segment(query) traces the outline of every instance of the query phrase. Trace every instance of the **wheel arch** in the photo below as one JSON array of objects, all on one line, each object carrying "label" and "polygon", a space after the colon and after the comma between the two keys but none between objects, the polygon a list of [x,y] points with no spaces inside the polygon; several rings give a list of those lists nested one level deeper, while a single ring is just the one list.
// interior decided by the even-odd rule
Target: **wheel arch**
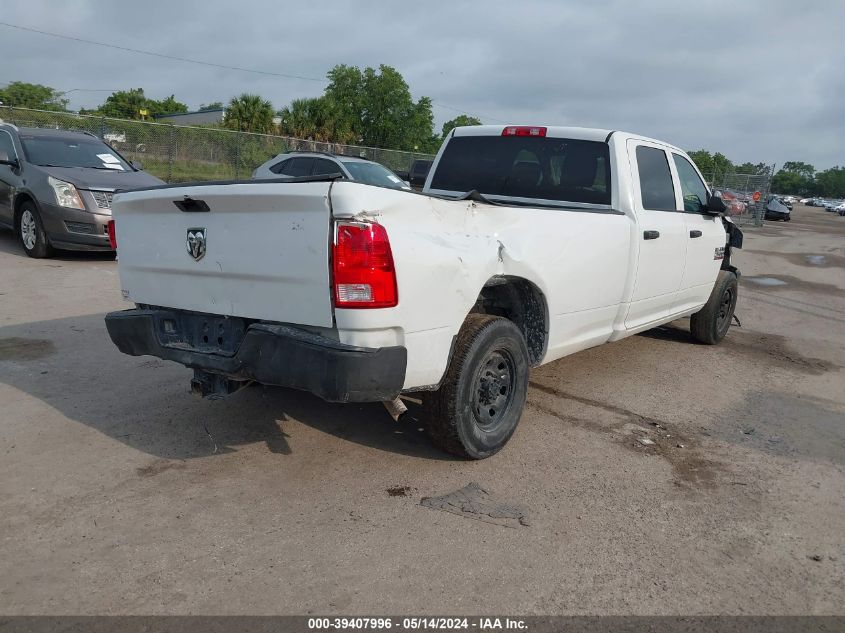
[{"label": "wheel arch", "polygon": [[15,230],[17,230],[22,207],[24,203],[28,202],[32,203],[36,210],[40,213],[41,210],[36,198],[32,193],[27,190],[23,190],[18,192],[15,196],[13,207],[13,222]]},{"label": "wheel arch", "polygon": [[506,275],[494,275],[484,284],[469,314],[489,314],[503,317],[513,322],[522,333],[528,349],[531,366],[537,366],[544,356],[548,345],[549,317],[546,296],[535,283],[523,277]]}]

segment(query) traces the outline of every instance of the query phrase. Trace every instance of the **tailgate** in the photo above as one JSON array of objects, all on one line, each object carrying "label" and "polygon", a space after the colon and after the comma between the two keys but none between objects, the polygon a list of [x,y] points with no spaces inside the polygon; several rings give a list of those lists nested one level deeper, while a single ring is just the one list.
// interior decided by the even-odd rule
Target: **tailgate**
[{"label": "tailgate", "polygon": [[330,182],[256,183],[240,183],[170,187],[117,194],[113,207],[119,253],[119,271],[124,296],[137,303],[216,314],[317,326],[332,326],[332,313],[329,270]]}]

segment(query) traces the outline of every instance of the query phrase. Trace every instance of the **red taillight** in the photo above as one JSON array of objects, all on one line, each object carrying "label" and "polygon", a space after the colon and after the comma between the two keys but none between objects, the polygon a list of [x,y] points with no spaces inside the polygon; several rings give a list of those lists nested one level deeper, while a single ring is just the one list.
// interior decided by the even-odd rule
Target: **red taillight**
[{"label": "red taillight", "polygon": [[398,304],[398,296],[395,271],[390,245],[386,231],[383,226],[375,223],[348,223],[338,222],[335,228],[335,237],[333,249],[334,298],[336,307],[349,308],[378,308],[393,307]]},{"label": "red taillight", "polygon": [[525,126],[508,126],[503,129],[502,136],[527,136],[546,137],[547,127]]},{"label": "red taillight", "polygon": [[114,219],[108,220],[107,227],[108,235],[111,248],[116,250],[117,246],[117,242],[115,228],[115,223]]}]

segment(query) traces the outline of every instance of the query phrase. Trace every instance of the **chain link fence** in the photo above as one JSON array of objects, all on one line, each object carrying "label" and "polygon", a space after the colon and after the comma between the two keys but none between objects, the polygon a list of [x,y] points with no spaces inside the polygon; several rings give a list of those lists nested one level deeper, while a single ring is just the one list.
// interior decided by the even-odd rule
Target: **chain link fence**
[{"label": "chain link fence", "polygon": [[89,132],[102,139],[129,160],[140,162],[145,170],[169,183],[215,180],[246,179],[250,177],[254,169],[277,154],[290,151],[314,151],[370,159],[405,175],[417,158],[430,160],[434,157],[427,154],[315,141],[290,137],[241,132],[214,127],[198,127],[142,121],[128,120],[66,112],[58,112],[3,106],[0,110],[0,120],[20,126]]},{"label": "chain link fence", "polygon": [[729,172],[721,174],[714,174],[710,183],[712,188],[721,192],[731,217],[738,225],[746,225],[763,226],[766,205],[771,189],[771,183],[774,170],[774,165],[759,174],[746,174]]}]

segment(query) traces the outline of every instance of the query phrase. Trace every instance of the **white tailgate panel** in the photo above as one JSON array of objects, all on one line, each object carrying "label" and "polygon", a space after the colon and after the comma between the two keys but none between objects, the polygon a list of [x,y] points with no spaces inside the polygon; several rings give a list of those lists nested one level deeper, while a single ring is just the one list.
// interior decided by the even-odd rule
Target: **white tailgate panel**
[{"label": "white tailgate panel", "polygon": [[[117,194],[114,204],[121,285],[132,302],[217,314],[327,327],[332,325],[328,250],[330,221],[328,200],[329,182],[289,183],[257,183],[192,186]],[[206,254],[197,262],[187,249],[187,230],[204,227],[206,234]],[[186,197],[204,201],[211,209],[207,212],[183,212],[173,203]]]}]

